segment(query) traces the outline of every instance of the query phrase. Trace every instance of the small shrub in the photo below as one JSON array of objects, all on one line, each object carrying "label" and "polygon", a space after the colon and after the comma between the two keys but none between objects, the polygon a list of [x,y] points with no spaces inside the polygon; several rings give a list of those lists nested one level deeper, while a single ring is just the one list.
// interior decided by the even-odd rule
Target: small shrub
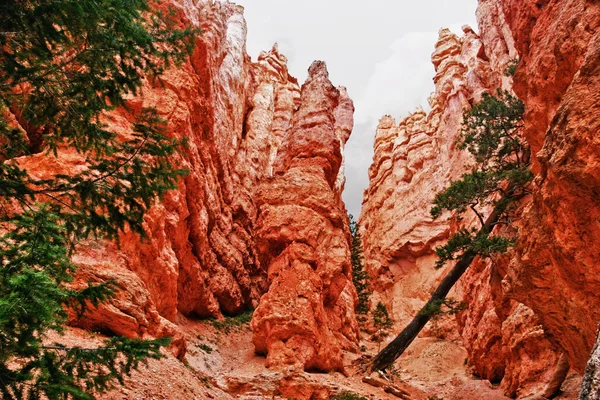
[{"label": "small shrub", "polygon": [[382,302],[378,302],[377,306],[373,312],[373,321],[376,328],[386,330],[392,327],[393,322],[386,307]]},{"label": "small shrub", "polygon": [[457,314],[463,310],[467,309],[467,303],[457,301],[449,297],[442,300],[436,300],[419,311],[419,315],[425,315],[434,319],[442,315],[453,315]]},{"label": "small shrub", "polygon": [[368,398],[363,396],[361,396],[355,393],[347,391],[344,391],[334,396],[330,397],[330,400],[368,400]]},{"label": "small shrub", "polygon": [[216,330],[229,334],[233,331],[238,331],[243,328],[250,323],[253,314],[253,310],[251,310],[237,316],[231,317],[226,317],[222,320],[211,320],[210,323]]},{"label": "small shrub", "polygon": [[401,372],[397,367],[393,366],[385,370],[385,374],[389,380],[393,383],[401,380]]},{"label": "small shrub", "polygon": [[431,317],[438,316],[442,312],[441,308],[444,302],[444,300],[436,300],[429,304],[428,304],[419,311],[419,315],[422,315]]},{"label": "small shrub", "polygon": [[373,317],[373,324],[378,330],[374,337],[375,340],[378,344],[378,351],[380,350],[380,346],[383,339],[389,335],[388,331],[393,325],[393,321],[386,307],[382,302],[378,302],[378,303],[372,315]]},{"label": "small shrub", "polygon": [[508,77],[513,76],[514,76],[518,67],[519,63],[519,58],[514,58],[516,59],[511,59],[507,64],[506,68],[504,72],[504,75]]},{"label": "small shrub", "polygon": [[213,350],[211,347],[203,343],[199,344],[196,346],[203,351],[208,354],[211,354]]},{"label": "small shrub", "polygon": [[432,318],[436,318],[442,315],[454,315],[467,308],[467,304],[463,302],[459,302],[451,298],[444,298],[446,299],[436,300],[431,303],[425,306],[418,314],[428,316]]}]

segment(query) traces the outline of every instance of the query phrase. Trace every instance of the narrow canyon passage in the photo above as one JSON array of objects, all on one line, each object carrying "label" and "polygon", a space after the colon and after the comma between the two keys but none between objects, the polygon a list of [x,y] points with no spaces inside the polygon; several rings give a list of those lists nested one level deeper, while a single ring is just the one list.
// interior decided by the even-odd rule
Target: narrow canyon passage
[{"label": "narrow canyon passage", "polygon": [[[426,105],[401,116],[375,115],[366,101],[354,99],[351,87],[345,87],[318,49],[333,38],[316,37],[315,55],[325,61],[308,62],[301,80],[291,74],[301,56],[287,41],[286,25],[271,15],[269,24],[283,30],[281,42],[256,55],[247,53],[249,29],[245,18],[260,2],[168,0],[174,8],[175,26],[197,26],[193,53],[180,65],[170,65],[158,81],[145,77],[139,92],[101,116],[104,125],[120,137],[128,137],[138,111],[152,107],[166,123],[164,135],[187,143],[169,157],[169,163],[186,171],[160,200],[152,200],[142,222],[146,238],[128,228],[118,234],[118,241],[89,238],[74,246],[72,261],[77,268],[73,287],[112,282],[116,292],[81,313],[69,311],[65,336],[50,332],[44,343],[93,348],[109,337],[172,338],[161,360],[152,359],[98,399],[405,399],[409,400],[600,399],[600,273],[600,2],[588,0],[479,0],[473,24],[451,29],[441,26],[430,45],[433,88]],[[439,251],[454,235],[479,225],[475,204],[488,215],[509,188],[510,174],[495,177],[498,190],[434,219],[430,212],[440,193],[475,170],[479,160],[463,146],[465,114],[489,95],[501,97],[504,92],[515,96],[524,106],[517,137],[526,144],[531,180],[490,235],[511,237],[509,248],[497,253],[490,245],[481,251],[449,294],[450,302],[437,304],[434,317],[392,367],[383,372],[370,370],[372,360],[422,309],[439,283],[455,265],[453,259],[438,269]],[[29,174],[41,180],[85,170],[88,160],[65,145],[54,154],[42,152],[14,157]],[[366,162],[346,146],[375,121],[372,156]],[[6,125],[27,133],[22,114],[9,107],[1,109]],[[336,14],[320,15],[333,6],[311,7],[315,25],[326,25]],[[359,167],[369,171],[363,194],[354,173]],[[382,72],[392,64],[372,61],[370,68]],[[343,6],[358,12],[369,4],[347,3]],[[503,141],[473,145],[499,149]],[[407,36],[419,43],[431,36]],[[307,32],[307,43],[321,33]],[[400,70],[394,78],[411,80]]]}]

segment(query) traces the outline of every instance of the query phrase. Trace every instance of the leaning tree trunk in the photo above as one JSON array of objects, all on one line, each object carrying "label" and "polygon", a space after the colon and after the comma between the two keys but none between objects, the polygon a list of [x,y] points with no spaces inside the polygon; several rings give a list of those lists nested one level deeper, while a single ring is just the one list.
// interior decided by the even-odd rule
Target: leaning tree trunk
[{"label": "leaning tree trunk", "polygon": [[595,345],[593,349],[584,374],[582,385],[579,397],[579,400],[600,400],[600,329],[599,329]]},{"label": "leaning tree trunk", "polygon": [[[464,273],[478,254],[473,251],[466,251],[459,259],[453,268],[443,279],[427,303],[397,337],[391,342],[381,351],[377,355],[373,361],[372,370],[384,370],[391,366],[397,358],[401,356],[408,347],[431,318],[432,316],[429,311],[434,304],[444,300],[450,290]],[[490,233],[502,214],[500,210],[494,209],[481,229],[480,232]]]}]

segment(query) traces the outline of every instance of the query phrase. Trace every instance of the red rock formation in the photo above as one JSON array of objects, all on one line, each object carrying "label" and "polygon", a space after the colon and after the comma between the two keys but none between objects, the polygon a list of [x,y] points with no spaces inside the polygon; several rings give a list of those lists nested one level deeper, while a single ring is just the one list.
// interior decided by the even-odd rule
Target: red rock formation
[{"label": "red rock formation", "polygon": [[[600,240],[600,227],[597,222],[600,212],[597,196],[600,186],[598,165],[600,158],[597,133],[600,129],[598,92],[600,87],[600,4],[587,1],[519,2],[505,0],[497,2],[496,9],[503,11],[506,23],[512,33],[521,61],[515,77],[514,91],[526,102],[526,137],[531,144],[539,166],[531,202],[524,207],[520,239],[516,254],[507,267],[503,285],[511,297],[529,306],[539,317],[546,332],[566,353],[571,364],[577,371],[582,372],[593,344],[600,316],[600,310],[594,306],[600,302],[599,256]],[[497,28],[482,23],[482,31]],[[491,19],[481,16],[482,22]],[[482,6],[491,2],[482,0]]]},{"label": "red rock formation", "polygon": [[191,171],[181,184],[179,191],[171,193],[162,204],[157,206],[146,219],[150,240],[141,246],[137,237],[125,237],[123,246],[132,269],[143,279],[150,291],[160,313],[173,320],[178,311],[185,315],[218,316],[222,313],[232,314],[241,311],[260,296],[260,269],[256,261],[251,240],[251,228],[243,218],[248,211],[243,200],[250,196],[249,189],[236,185],[235,156],[239,149],[244,129],[246,106],[251,88],[251,65],[244,50],[246,28],[241,9],[233,4],[200,3],[195,15],[203,32],[191,62],[176,70],[169,71],[164,77],[165,85],[161,88],[146,87],[141,96],[145,106],[154,106],[168,118],[174,136],[189,138],[189,146],[176,162]]},{"label": "red rock formation", "polygon": [[267,353],[267,366],[293,365],[304,369],[325,371],[343,370],[341,350],[352,348],[357,343],[357,325],[354,314],[356,293],[351,281],[348,220],[340,198],[339,178],[342,159],[342,150],[351,130],[353,105],[344,91],[334,88],[328,79],[328,74],[324,63],[316,62],[310,67],[308,81],[303,85],[300,103],[275,160],[272,177],[261,184],[256,195],[258,214],[256,237],[261,263],[268,269],[269,291],[262,299],[252,319],[253,339],[257,352]]},{"label": "red rock formation", "polygon": [[[179,6],[181,23],[192,23],[201,28],[195,51],[189,62],[167,71],[158,83],[146,82],[138,96],[129,99],[128,110],[120,109],[106,116],[106,124],[120,135],[127,136],[134,111],[153,106],[169,122],[167,135],[190,140],[172,160],[173,164],[188,170],[178,189],[169,193],[149,211],[143,222],[148,239],[142,240],[131,232],[121,235],[119,248],[114,243],[96,242],[84,243],[75,258],[79,271],[79,282],[115,280],[120,289],[114,298],[78,319],[73,316],[72,323],[89,329],[133,337],[156,336],[175,336],[175,352],[181,357],[185,352],[185,343],[175,323],[180,317],[218,317],[234,314],[256,307],[274,279],[267,280],[268,256],[265,252],[268,241],[267,211],[261,209],[260,236],[254,237],[258,211],[255,193],[263,181],[275,175],[297,176],[300,180],[291,179],[280,201],[290,208],[280,209],[280,213],[306,207],[306,214],[322,212],[323,218],[314,220],[311,229],[296,233],[295,241],[315,244],[312,253],[319,270],[311,272],[316,283],[305,295],[314,297],[319,321],[315,341],[320,342],[319,354],[306,367],[340,369],[340,347],[349,348],[356,340],[356,323],[353,311],[355,292],[349,280],[348,231],[341,195],[344,180],[341,172],[342,148],[352,129],[353,104],[343,90],[334,89],[326,79],[326,70],[316,65],[301,104],[299,83],[287,72],[286,59],[276,48],[261,54],[254,64],[245,52],[246,27],[242,8],[229,2],[185,1]],[[85,168],[84,160],[64,150],[56,160],[40,154],[20,160],[32,174],[46,177]],[[289,357],[288,349],[269,349],[269,360]],[[267,199],[266,190],[260,189],[258,207],[277,200]],[[321,231],[318,223],[327,221],[327,226]],[[263,311],[268,305],[266,300],[261,303]],[[300,165],[309,159],[310,166]]]},{"label": "red rock formation", "polygon": [[[161,84],[154,85],[149,81],[143,86],[140,95],[129,100],[128,110],[120,109],[105,116],[107,125],[120,136],[128,136],[133,111],[155,106],[160,116],[169,121],[168,135],[179,138],[189,137],[189,145],[173,158],[173,164],[188,169],[189,173],[180,183],[179,190],[168,193],[162,203],[157,203],[145,217],[145,228],[148,239],[141,242],[139,237],[128,233],[121,235],[119,248],[109,243],[89,243],[82,247],[74,260],[80,267],[78,278],[83,282],[114,279],[122,289],[116,297],[73,323],[89,328],[126,336],[163,335],[173,336],[177,330],[168,320],[174,321],[177,314],[218,317],[222,313],[236,313],[256,304],[264,289],[265,276],[256,259],[252,238],[251,209],[244,201],[251,197],[252,187],[239,184],[242,178],[235,169],[243,135],[248,98],[254,87],[254,67],[245,52],[245,24],[241,8],[232,4],[202,3],[184,10],[201,26],[203,33],[191,60],[178,68],[171,68],[161,78]],[[68,173],[85,168],[84,159],[64,149],[56,160],[42,153],[20,159],[31,175],[48,177],[60,173]],[[183,10],[180,16],[183,24],[186,20]]]},{"label": "red rock formation", "polygon": [[[428,115],[419,110],[403,120],[397,127],[389,116],[380,121],[376,138],[374,162],[370,170],[370,187],[365,193],[361,218],[366,262],[378,293],[391,307],[401,328],[419,310],[446,270],[436,271],[433,267],[436,258],[433,249],[445,240],[458,225],[456,221],[441,219],[432,222],[429,212],[434,196],[468,169],[469,157],[453,147],[459,131],[463,110],[479,98],[483,91],[493,92],[498,87],[510,89],[512,80],[502,74],[515,53],[509,29],[503,24],[504,17],[493,2],[482,2],[479,13],[481,25],[490,24],[488,30],[482,30],[481,39],[468,27],[464,27],[465,37],[459,38],[446,30],[441,31],[432,60],[436,69],[436,91],[430,100],[432,109]],[[548,341],[538,316],[528,307],[513,299],[501,282],[506,273],[505,262],[489,263],[477,262],[464,276],[452,295],[468,304],[468,309],[458,315],[458,329],[469,355],[469,362],[477,376],[500,383],[508,395],[522,397],[543,391],[552,374],[561,350]],[[461,224],[471,224],[474,216],[468,216]],[[446,325],[444,329],[457,329]]]}]

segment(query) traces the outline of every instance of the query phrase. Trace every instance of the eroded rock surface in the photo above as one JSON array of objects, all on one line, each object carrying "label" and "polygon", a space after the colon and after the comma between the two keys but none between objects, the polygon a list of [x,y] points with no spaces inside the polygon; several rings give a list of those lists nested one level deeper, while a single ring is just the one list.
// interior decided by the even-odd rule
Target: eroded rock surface
[{"label": "eroded rock surface", "polygon": [[[168,136],[189,139],[189,145],[171,160],[190,172],[164,200],[154,206],[145,219],[147,242],[128,232],[121,237],[120,247],[106,242],[85,243],[73,260],[80,266],[77,284],[115,279],[120,289],[114,298],[71,323],[92,330],[133,337],[174,336],[173,352],[184,357],[187,343],[177,324],[183,318],[221,317],[257,307],[252,325],[255,349],[267,355],[267,365],[326,371],[343,369],[341,350],[355,348],[358,331],[353,310],[356,296],[350,277],[347,217],[340,197],[344,186],[342,149],[352,129],[352,103],[343,89],[331,86],[323,63],[314,64],[303,90],[288,72],[285,58],[275,47],[252,62],[245,51],[246,28],[242,8],[228,2],[177,0],[181,23],[191,22],[202,29],[193,58],[179,68],[169,69],[158,86],[148,81],[139,96],[130,98],[128,110],[154,107],[169,123]],[[429,211],[434,195],[467,170],[472,160],[454,148],[464,108],[478,100],[483,92],[501,88],[514,90],[527,106],[524,135],[533,149],[535,179],[532,195],[521,204],[519,220],[515,222],[520,238],[515,252],[496,261],[475,263],[452,294],[470,305],[445,330],[458,333],[468,352],[468,361],[477,376],[499,383],[509,396],[523,397],[542,392],[563,352],[575,371],[582,373],[594,344],[600,313],[600,223],[600,142],[600,3],[592,1],[479,0],[479,35],[466,26],[462,38],[442,29],[433,56],[436,88],[429,113],[419,110],[397,123],[389,115],[381,119],[375,142],[375,155],[361,216],[366,264],[378,299],[387,304],[400,328],[421,306],[446,270],[434,270],[434,249],[461,225],[454,219],[430,220]],[[41,153],[19,160],[38,178],[84,169],[79,156],[62,150],[57,161]],[[121,109],[106,116],[106,123],[124,138],[134,113]],[[502,75],[509,61],[521,59],[514,79]],[[597,346],[588,366],[597,366]]]},{"label": "eroded rock surface", "polygon": [[[230,2],[186,1],[175,3],[181,25],[191,23],[202,29],[194,53],[187,63],[167,70],[158,82],[147,81],[138,95],[129,99],[127,109],[120,109],[105,116],[106,124],[119,135],[127,138],[135,112],[151,106],[168,122],[167,136],[189,139],[172,160],[173,165],[190,171],[179,183],[179,187],[153,206],[144,219],[145,240],[131,233],[121,234],[119,246],[103,241],[84,243],[74,260],[79,266],[78,284],[116,280],[119,290],[115,297],[79,318],[72,316],[71,324],[93,330],[132,337],[175,336],[174,351],[181,358],[185,353],[185,341],[177,325],[181,317],[200,318],[231,316],[256,307],[267,290],[277,291],[281,283],[296,291],[295,282],[302,282],[303,292],[294,297],[305,316],[314,319],[313,336],[296,336],[312,342],[306,347],[268,346],[269,360],[297,359],[304,367],[326,370],[341,369],[340,349],[353,347],[357,339],[354,303],[356,295],[350,279],[347,217],[341,197],[344,181],[342,170],[342,149],[352,130],[352,102],[343,89],[337,90],[329,83],[324,65],[315,63],[301,101],[298,81],[289,75],[285,58],[275,46],[252,62],[245,49],[246,27],[242,8]],[[293,219],[302,215],[295,225],[307,223],[289,236],[291,248],[286,252],[296,264],[295,250],[303,245],[309,247],[307,269],[279,270],[271,263],[279,254],[269,254],[270,249],[285,242],[285,230],[278,232],[277,221],[268,218]],[[56,160],[42,153],[20,160],[34,176],[44,177],[81,170],[86,165],[81,157],[64,149]],[[299,315],[292,306],[274,294],[261,300],[256,326],[271,339],[270,329],[264,330],[268,307],[276,308],[290,320]],[[300,295],[311,299],[312,312],[300,304]],[[319,350],[308,359],[302,349],[312,347]],[[267,352],[267,348],[258,344],[258,351]]]},{"label": "eroded rock surface", "polygon": [[436,69],[436,92],[430,99],[431,111],[428,115],[420,109],[396,124],[392,117],[386,116],[380,120],[374,146],[374,160],[369,170],[370,184],[364,195],[360,224],[362,228],[366,266],[371,276],[374,287],[390,307],[396,321],[403,325],[418,311],[445,270],[436,271],[433,267],[436,258],[433,249],[450,235],[452,224],[445,219],[432,220],[429,211],[435,194],[442,190],[452,179],[457,179],[468,167],[471,160],[462,153],[453,150],[462,118],[462,110],[488,86],[489,67],[487,62],[478,56],[483,46],[471,28],[465,27],[466,34],[464,38],[460,38],[448,30],[441,30],[432,60]]},{"label": "eroded rock surface", "polygon": [[[474,215],[467,215],[463,221],[443,218],[433,221],[429,213],[434,196],[470,168],[470,157],[455,148],[464,109],[479,99],[483,91],[494,93],[497,88],[512,90],[512,78],[504,75],[505,68],[519,53],[519,38],[514,36],[501,1],[481,1],[478,14],[481,36],[464,26],[464,37],[460,38],[446,30],[441,31],[432,59],[436,72],[436,91],[430,99],[431,110],[429,114],[419,110],[397,123],[388,115],[380,121],[375,142],[375,156],[370,171],[370,185],[365,194],[360,222],[367,265],[378,295],[391,309],[401,329],[420,308],[446,271],[433,269],[436,258],[433,250],[461,225],[474,223]],[[458,332],[469,354],[468,360],[476,375],[496,383],[500,382],[506,394],[512,397],[524,397],[542,393],[551,380],[559,358],[564,349],[551,337],[542,310],[524,294],[528,288],[523,286],[523,296],[508,285],[519,257],[514,255],[490,262],[476,262],[464,276],[451,296],[468,304],[468,308],[457,316],[457,327],[445,323],[441,329]],[[557,307],[549,298],[557,292],[546,286],[544,307]],[[531,214],[533,206],[528,199],[522,206],[523,215]],[[537,232],[523,236],[524,240],[537,241]],[[515,285],[521,285],[520,277],[514,276]],[[553,257],[543,256],[539,260],[547,260]],[[525,228],[517,221],[520,230]],[[550,283],[547,275],[544,282]]]},{"label": "eroded rock surface", "polygon": [[263,297],[253,317],[252,326],[257,351],[267,354],[267,366],[280,366],[291,365],[311,370],[343,370],[341,350],[355,347],[357,340],[357,326],[354,314],[356,294],[351,278],[348,222],[338,186],[343,148],[351,130],[353,105],[343,90],[336,89],[330,82],[324,62],[315,62],[309,70],[308,80],[303,86],[299,107],[275,160],[272,177],[261,183],[256,195],[258,211],[256,237],[261,263],[268,269],[269,291]]},{"label": "eroded rock surface", "polygon": [[503,284],[511,297],[527,305],[538,315],[551,340],[565,351],[572,367],[579,372],[583,372],[596,336],[600,310],[596,305],[600,303],[600,226],[597,222],[600,217],[600,205],[597,200],[600,187],[600,148],[599,143],[600,117],[600,3],[587,1],[531,2],[501,1],[506,21],[513,33],[521,61],[515,77],[515,91],[526,103],[526,137],[534,149],[539,166],[531,202],[524,207],[518,250],[507,267]]},{"label": "eroded rock surface", "polygon": [[595,400],[600,399],[600,329],[599,334],[587,365],[583,379],[581,391],[579,398],[581,400]]}]

